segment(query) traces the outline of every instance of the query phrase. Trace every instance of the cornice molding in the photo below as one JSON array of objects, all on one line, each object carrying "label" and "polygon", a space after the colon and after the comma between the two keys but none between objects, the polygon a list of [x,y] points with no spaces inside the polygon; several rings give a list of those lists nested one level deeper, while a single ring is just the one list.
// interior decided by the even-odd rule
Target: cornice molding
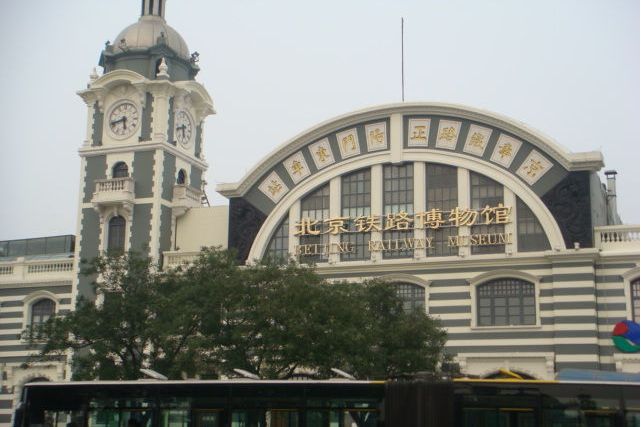
[{"label": "cornice molding", "polygon": [[433,115],[450,116],[482,123],[501,129],[529,142],[551,157],[569,171],[584,170],[597,171],[603,167],[603,155],[597,151],[578,153],[570,153],[551,138],[529,127],[523,123],[492,112],[456,104],[418,102],[416,103],[401,103],[376,106],[342,115],[323,122],[297,135],[279,146],[265,157],[237,183],[227,183],[218,185],[216,189],[219,193],[227,197],[241,197],[266,173],[273,167],[308,144],[313,142],[332,132],[367,121],[372,121],[387,118],[394,114],[409,115]]},{"label": "cornice molding", "polygon": [[104,155],[125,152],[131,152],[155,150],[160,149],[164,150],[189,163],[194,164],[207,171],[209,165],[206,161],[196,158],[171,145],[164,142],[155,142],[144,142],[134,145],[128,145],[109,147],[97,146],[99,147],[82,146],[78,151],[80,158],[95,156],[96,155]]}]

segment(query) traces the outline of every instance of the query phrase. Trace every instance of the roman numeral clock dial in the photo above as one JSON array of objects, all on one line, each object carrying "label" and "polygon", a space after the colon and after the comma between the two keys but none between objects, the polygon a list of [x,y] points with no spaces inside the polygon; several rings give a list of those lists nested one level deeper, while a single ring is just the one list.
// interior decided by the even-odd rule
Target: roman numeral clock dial
[{"label": "roman numeral clock dial", "polygon": [[191,145],[193,133],[193,127],[192,120],[190,116],[186,111],[181,110],[176,113],[175,118],[175,137],[176,141],[180,143],[184,148],[187,148]]},{"label": "roman numeral clock dial", "polygon": [[139,116],[137,107],[132,102],[126,101],[118,104],[113,107],[109,115],[108,128],[115,138],[122,139],[130,136],[137,130],[139,123]]}]

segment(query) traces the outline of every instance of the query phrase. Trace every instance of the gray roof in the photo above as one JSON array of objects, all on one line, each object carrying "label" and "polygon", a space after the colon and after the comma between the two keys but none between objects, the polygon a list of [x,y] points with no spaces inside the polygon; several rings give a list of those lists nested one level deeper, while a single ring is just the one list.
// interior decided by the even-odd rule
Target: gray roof
[{"label": "gray roof", "polygon": [[113,49],[114,53],[125,52],[121,46],[121,40],[125,38],[126,44],[126,50],[147,49],[160,43],[160,38],[164,37],[164,43],[174,51],[182,58],[188,60],[190,57],[190,51],[185,41],[179,33],[166,23],[165,19],[158,16],[147,15],[141,17],[138,21],[122,30],[114,40],[113,45]]}]

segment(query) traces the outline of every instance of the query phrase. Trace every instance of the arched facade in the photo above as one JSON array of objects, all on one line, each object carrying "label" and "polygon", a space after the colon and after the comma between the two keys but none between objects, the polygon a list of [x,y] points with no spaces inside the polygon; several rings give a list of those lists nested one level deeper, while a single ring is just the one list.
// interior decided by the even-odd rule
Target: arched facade
[{"label": "arched facade", "polygon": [[603,312],[603,295],[607,294],[595,273],[603,266],[596,258],[594,227],[606,224],[606,198],[596,172],[603,166],[601,153],[568,153],[551,140],[509,118],[457,105],[410,103],[370,108],[324,122],[278,147],[237,183],[219,185],[217,190],[230,199],[228,245],[238,250],[240,262],[251,263],[268,255],[316,265],[318,273],[334,279],[383,277],[391,283],[407,285],[401,294],[407,297],[419,289],[426,313],[439,319],[448,332],[447,348],[465,373],[482,375],[513,367],[537,378],[550,379],[563,368],[617,369],[612,345],[604,338],[606,327],[635,309],[608,304],[609,312]]}]

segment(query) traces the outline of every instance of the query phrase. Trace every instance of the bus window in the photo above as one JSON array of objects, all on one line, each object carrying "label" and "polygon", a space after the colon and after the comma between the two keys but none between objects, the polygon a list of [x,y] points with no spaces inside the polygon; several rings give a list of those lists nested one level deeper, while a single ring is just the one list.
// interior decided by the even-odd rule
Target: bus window
[{"label": "bus window", "polygon": [[639,427],[640,425],[640,416],[638,408],[636,411],[626,411],[625,416],[625,423],[626,427]]},{"label": "bus window", "polygon": [[298,412],[289,410],[271,410],[266,412],[266,419],[270,421],[267,425],[271,427],[299,427],[299,421]]},{"label": "bus window", "polygon": [[189,424],[189,411],[185,409],[167,409],[162,411],[161,416],[161,427],[187,427]]},{"label": "bus window", "polygon": [[152,419],[152,414],[151,410],[108,409],[92,409],[89,413],[88,427],[151,427]]},{"label": "bus window", "polygon": [[311,410],[307,411],[306,418],[306,427],[341,427],[340,420],[341,413],[337,410]]},{"label": "bus window", "polygon": [[584,410],[585,427],[617,427],[617,412],[613,411],[599,410]]},{"label": "bus window", "polygon": [[376,427],[378,419],[378,412],[373,410],[357,409],[345,410],[343,418],[346,422],[340,427]]},{"label": "bus window", "polygon": [[464,408],[463,413],[463,426],[470,427],[533,427],[537,426],[536,415],[534,409],[530,408]]},{"label": "bus window", "polygon": [[194,412],[195,427],[220,427],[221,421],[221,415],[220,411],[198,410]]}]

